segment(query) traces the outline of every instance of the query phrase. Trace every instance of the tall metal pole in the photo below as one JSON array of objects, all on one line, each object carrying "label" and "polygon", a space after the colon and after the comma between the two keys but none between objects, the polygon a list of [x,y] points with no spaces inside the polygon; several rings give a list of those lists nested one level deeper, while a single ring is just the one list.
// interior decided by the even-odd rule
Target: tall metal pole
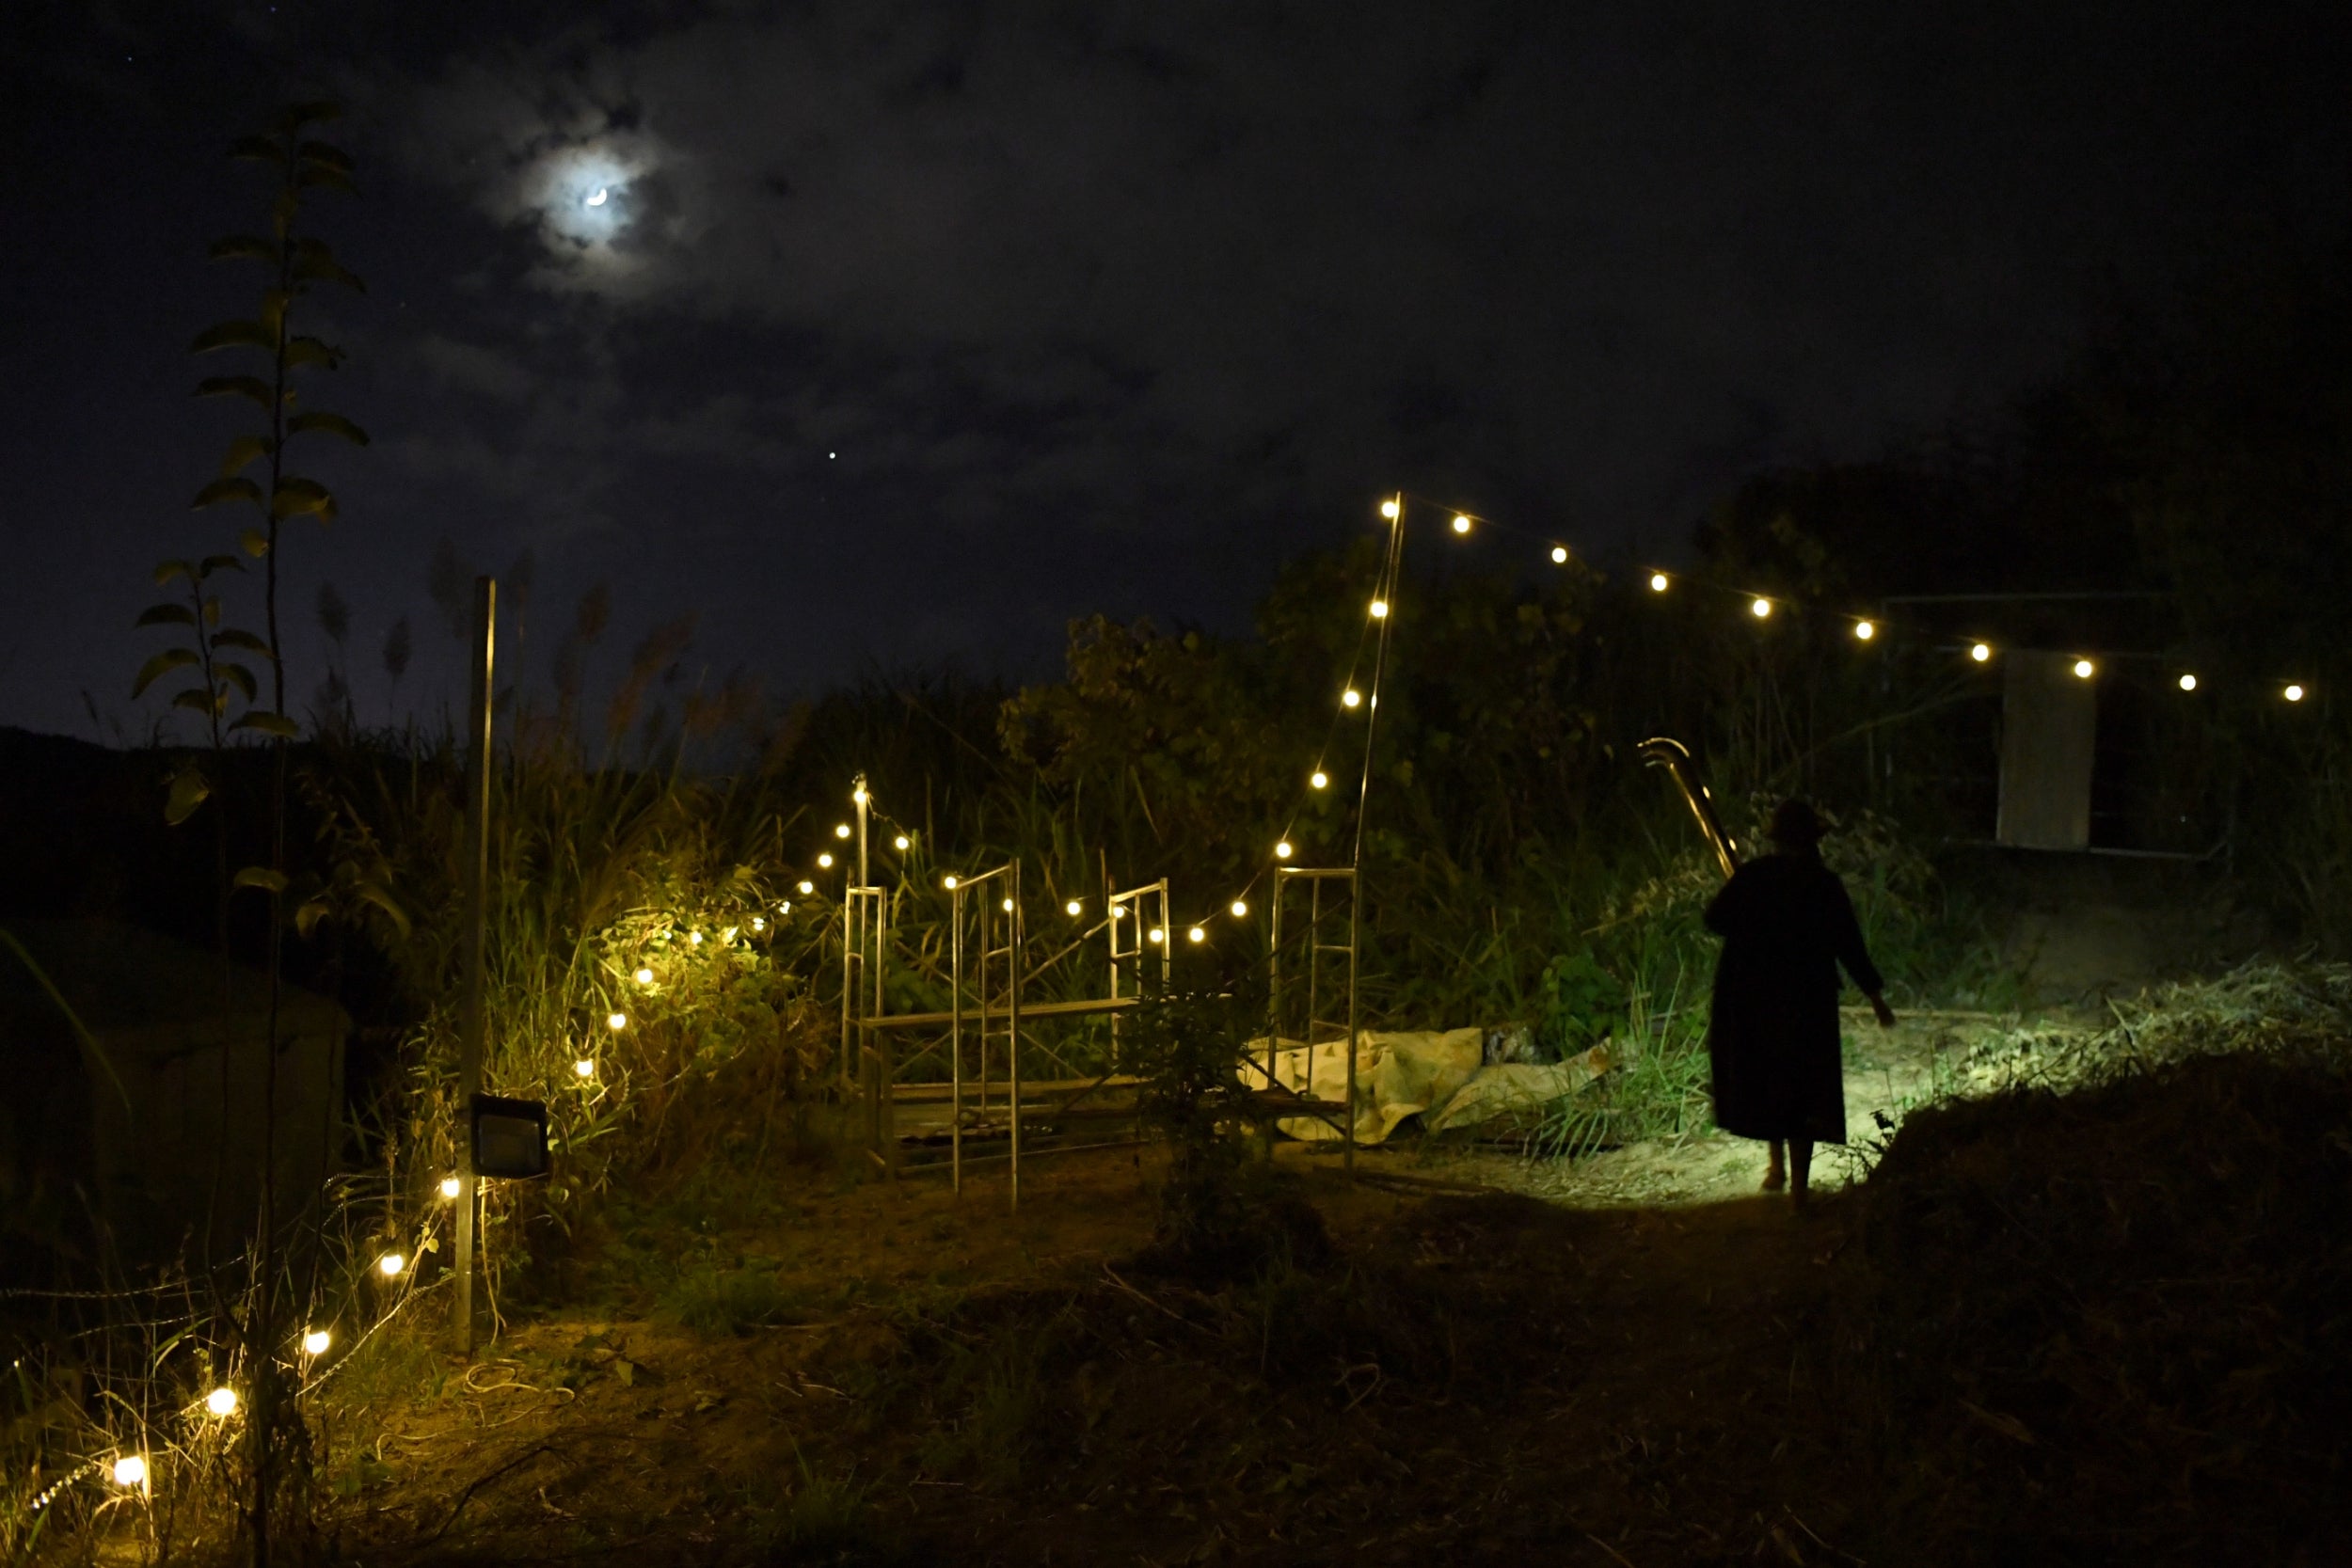
[{"label": "tall metal pole", "polygon": [[1364,896],[1363,854],[1370,784],[1374,767],[1374,744],[1390,634],[1393,623],[1404,528],[1404,497],[1399,492],[1392,497],[1391,529],[1380,595],[1391,607],[1390,614],[1378,618],[1375,668],[1368,705],[1359,805],[1351,861],[1349,912],[1349,970],[1347,992],[1346,1076],[1346,1128],[1343,1155],[1344,1167],[1352,1179],[1356,1149],[1356,1107],[1361,914]]},{"label": "tall metal pole", "polygon": [[484,1004],[487,901],[488,816],[491,794],[492,734],[496,584],[487,576],[476,578],[474,632],[468,700],[465,874],[467,882],[458,1084],[457,1172],[459,1183],[454,1243],[456,1279],[452,1336],[460,1354],[470,1355],[478,1343],[474,1284],[476,1270],[478,1185],[472,1143],[473,1101],[480,1094],[485,1022]]}]

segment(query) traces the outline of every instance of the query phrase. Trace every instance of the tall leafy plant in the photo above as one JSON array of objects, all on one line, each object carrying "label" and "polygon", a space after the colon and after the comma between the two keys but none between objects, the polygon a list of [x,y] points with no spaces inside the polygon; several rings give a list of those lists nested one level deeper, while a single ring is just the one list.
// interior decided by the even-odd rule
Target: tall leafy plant
[{"label": "tall leafy plant", "polygon": [[307,1449],[308,1434],[286,1381],[280,1348],[293,1327],[297,1295],[282,1282],[276,1184],[277,1075],[286,895],[287,744],[300,733],[287,710],[287,672],[278,605],[285,525],[303,516],[331,523],[339,508],[326,484],[289,465],[294,446],[319,436],[365,446],[368,436],[346,416],[305,404],[297,381],[341,364],[342,351],[297,325],[303,301],[323,283],[363,293],[364,286],[322,240],[303,230],[306,204],[313,191],[353,192],[354,163],[346,152],[309,134],[340,112],[334,104],[312,102],[287,107],[265,132],[235,140],[230,156],[263,166],[273,178],[266,232],[233,234],[212,244],[213,259],[258,264],[266,273],[253,315],[218,322],[195,337],[193,353],[241,355],[246,369],[200,380],[197,395],[249,402],[258,417],[229,437],[217,474],[193,499],[196,509],[239,504],[252,509],[256,520],[241,533],[244,552],[262,562],[262,638],[231,643],[260,654],[268,680],[266,704],[256,684],[225,673],[216,677],[248,696],[246,711],[221,730],[227,689],[214,682],[220,633],[206,638],[208,610],[199,578],[195,610],[197,666],[205,673],[215,742],[243,730],[264,736],[273,752],[268,805],[268,864],[238,870],[233,884],[261,890],[269,900],[267,975],[269,989],[261,1107],[261,1171],[249,1287],[238,1321],[253,1379],[248,1409],[246,1528],[256,1565],[267,1564],[280,1496]]}]

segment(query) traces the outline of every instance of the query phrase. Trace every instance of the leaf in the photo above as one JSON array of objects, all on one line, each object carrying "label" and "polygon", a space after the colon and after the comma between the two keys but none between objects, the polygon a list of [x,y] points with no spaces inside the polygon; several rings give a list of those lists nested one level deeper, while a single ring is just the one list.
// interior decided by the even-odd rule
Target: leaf
[{"label": "leaf", "polygon": [[342,416],[326,411],[313,410],[295,414],[287,420],[286,429],[289,436],[314,431],[335,434],[358,446],[368,446],[370,439],[366,433],[354,422]]},{"label": "leaf", "polygon": [[393,926],[399,937],[405,942],[411,936],[412,923],[403,908],[387,890],[373,882],[361,882],[354,890],[358,897],[378,909]]},{"label": "leaf", "polygon": [[172,559],[162,562],[153,569],[152,579],[158,586],[164,586],[180,578],[197,575],[185,560]]},{"label": "leaf", "polygon": [[199,770],[188,767],[173,776],[168,786],[164,814],[167,824],[175,827],[183,824],[211,795],[211,786]]},{"label": "leaf", "polygon": [[275,336],[260,322],[233,320],[216,324],[201,332],[192,341],[190,353],[202,353],[231,347],[248,347],[274,354],[278,346]]},{"label": "leaf", "polygon": [[277,518],[283,519],[305,514],[315,514],[325,521],[332,521],[336,513],[336,504],[332,493],[317,482],[299,475],[284,475],[278,479],[272,499],[272,513]]},{"label": "leaf", "polygon": [[258,559],[266,555],[270,546],[268,537],[259,530],[247,529],[240,532],[240,546],[247,556]]},{"label": "leaf", "polygon": [[252,260],[275,266],[279,260],[278,248],[265,238],[250,235],[234,235],[216,240],[210,246],[210,259],[215,260]]},{"label": "leaf", "polygon": [[265,162],[283,166],[286,161],[286,151],[281,144],[270,138],[259,135],[246,135],[231,142],[229,155],[233,159]]},{"label": "leaf", "polygon": [[356,165],[350,155],[333,145],[319,140],[304,140],[299,147],[296,153],[304,162],[349,175],[356,173]]},{"label": "leaf", "polygon": [[171,648],[161,651],[147,660],[136,675],[131,695],[135,698],[156,680],[172,670],[197,664],[199,657],[194,650],[186,648]]},{"label": "leaf", "polygon": [[267,642],[253,633],[237,628],[223,628],[214,635],[213,641],[215,648],[233,647],[256,653],[266,658],[272,656]]},{"label": "leaf", "polygon": [[199,688],[192,688],[175,694],[171,701],[170,706],[184,708],[203,714],[209,719],[218,716],[225,711],[225,703],[220,694]]},{"label": "leaf", "polygon": [[238,557],[229,554],[217,554],[204,558],[198,567],[197,575],[199,578],[208,578],[216,571],[232,569],[241,573],[245,571],[244,563]]},{"label": "leaf", "polygon": [[291,277],[297,282],[319,281],[333,281],[363,294],[366,291],[364,281],[357,275],[329,259],[305,257],[297,260],[292,269]]},{"label": "leaf", "polygon": [[221,601],[217,595],[206,595],[201,601],[203,622],[208,626],[218,626],[221,611]]},{"label": "leaf", "polygon": [[256,711],[244,714],[230,727],[231,731],[254,730],[282,739],[296,739],[299,735],[298,726],[290,719],[275,713]]},{"label": "leaf", "polygon": [[163,625],[195,626],[196,618],[192,610],[183,605],[167,603],[154,605],[142,611],[134,623],[136,627]]},{"label": "leaf", "polygon": [[233,686],[240,691],[248,704],[257,700],[257,683],[253,673],[244,665],[221,660],[214,666],[215,676],[222,684],[223,689]]},{"label": "leaf", "polygon": [[288,366],[317,365],[330,369],[339,368],[343,352],[315,337],[307,335],[293,338],[287,344],[284,359]]},{"label": "leaf", "polygon": [[230,500],[245,500],[260,506],[263,499],[260,485],[251,479],[231,476],[215,480],[202,488],[192,501],[192,509],[199,509]]},{"label": "leaf", "polygon": [[303,902],[295,911],[294,923],[298,935],[307,940],[318,925],[332,915],[331,907],[325,898],[315,896]]},{"label": "leaf", "polygon": [[269,386],[259,377],[247,375],[206,378],[199,383],[195,396],[238,395],[255,402],[265,413],[273,408],[273,394]]},{"label": "leaf", "polygon": [[232,888],[256,888],[277,895],[283,895],[288,884],[284,874],[266,867],[248,865],[238,870],[232,879]]},{"label": "leaf", "polygon": [[268,455],[272,442],[266,436],[247,435],[232,437],[225,452],[220,472],[225,477],[234,475],[255,461]]}]

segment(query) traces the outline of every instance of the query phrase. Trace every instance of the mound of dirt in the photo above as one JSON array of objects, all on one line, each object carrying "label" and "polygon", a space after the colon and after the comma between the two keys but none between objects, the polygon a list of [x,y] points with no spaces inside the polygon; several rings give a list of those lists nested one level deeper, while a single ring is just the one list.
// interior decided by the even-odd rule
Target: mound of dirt
[{"label": "mound of dirt", "polygon": [[1850,1359],[1842,1391],[1883,1461],[1886,1513],[1919,1561],[2327,1561],[2352,1529],[2352,1234],[2342,1219],[2352,1192],[2352,1085],[2339,1055],[2300,1052],[2189,1059],[2065,1095],[2028,1089],[1914,1113],[1855,1199],[1859,1276],[1834,1314]]}]

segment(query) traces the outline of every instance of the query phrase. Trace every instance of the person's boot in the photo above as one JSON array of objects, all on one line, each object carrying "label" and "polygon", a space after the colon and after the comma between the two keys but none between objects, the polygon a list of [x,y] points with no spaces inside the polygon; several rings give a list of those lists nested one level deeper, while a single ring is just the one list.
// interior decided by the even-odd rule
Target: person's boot
[{"label": "person's boot", "polygon": [[1762,1191],[1769,1193],[1780,1192],[1787,1183],[1783,1156],[1783,1146],[1779,1140],[1772,1140],[1768,1146],[1768,1166],[1762,1184]]}]

